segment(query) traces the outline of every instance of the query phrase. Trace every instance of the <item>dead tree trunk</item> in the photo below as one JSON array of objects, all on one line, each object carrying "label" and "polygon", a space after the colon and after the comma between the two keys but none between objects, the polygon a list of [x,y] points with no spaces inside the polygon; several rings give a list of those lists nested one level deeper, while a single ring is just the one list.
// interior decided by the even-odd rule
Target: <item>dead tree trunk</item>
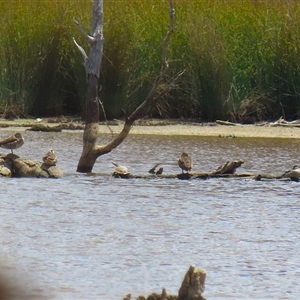
[{"label": "dead tree trunk", "polygon": [[103,0],[94,0],[92,34],[91,36],[87,35],[77,21],[76,24],[87,39],[90,45],[90,55],[88,57],[82,47],[74,41],[76,45],[82,54],[84,59],[87,78],[88,90],[86,102],[86,122],[83,137],[83,150],[77,168],[77,172],[87,173],[92,171],[96,159],[100,156],[110,152],[119,145],[120,145],[127,136],[135,120],[142,116],[146,108],[155,104],[163,94],[169,91],[172,86],[181,73],[176,76],[171,83],[166,84],[163,82],[164,76],[168,68],[167,53],[168,44],[171,36],[174,30],[175,13],[173,0],[169,0],[170,14],[170,22],[169,29],[163,41],[162,56],[162,66],[160,72],[155,80],[152,88],[144,102],[126,119],[123,129],[118,135],[105,145],[97,145],[97,139],[99,132],[99,110],[98,81],[100,70],[101,60],[103,52]]}]

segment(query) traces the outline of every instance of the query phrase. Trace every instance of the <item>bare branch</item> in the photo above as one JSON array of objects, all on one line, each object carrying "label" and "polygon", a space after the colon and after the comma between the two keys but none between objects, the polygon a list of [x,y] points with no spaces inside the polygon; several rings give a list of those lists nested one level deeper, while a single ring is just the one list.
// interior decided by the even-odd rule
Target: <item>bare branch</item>
[{"label": "bare branch", "polygon": [[77,27],[84,37],[85,37],[89,44],[93,44],[91,43],[95,42],[95,38],[87,34],[83,28],[77,20],[74,20],[74,22]]},{"label": "bare branch", "polygon": [[92,32],[92,36],[94,40],[94,44],[91,44],[91,49],[89,57],[89,60],[87,64],[88,74],[96,75],[99,79],[100,74],[100,70],[103,52],[103,20],[104,16],[103,9],[103,0],[94,0],[93,11]]},{"label": "bare branch", "polygon": [[73,41],[79,50],[83,57],[84,61],[84,64],[85,66],[88,59],[88,57],[85,51],[76,41],[74,37],[73,36]]},{"label": "bare branch", "polygon": [[158,100],[159,99],[168,92],[173,89],[176,85],[176,83],[179,77],[180,77],[184,74],[185,70],[184,70],[180,72],[173,78],[173,79],[169,84],[165,85],[165,86],[157,95],[154,99],[154,100]]},{"label": "bare branch", "polygon": [[162,57],[163,69],[165,69],[165,70],[169,67],[167,59],[167,56],[168,44],[172,34],[173,34],[175,25],[175,11],[174,7],[173,0],[169,0],[170,12],[170,19],[169,30],[163,41],[163,48]]},{"label": "bare branch", "polygon": [[161,92],[159,94],[157,90],[169,66],[167,59],[167,57],[168,45],[171,37],[174,31],[175,17],[175,11],[174,7],[173,0],[169,0],[170,14],[170,18],[169,29],[163,41],[162,50],[162,65],[160,73],[158,75],[155,80],[152,88],[144,102],[133,112],[129,118],[130,122],[132,123],[141,116],[141,115],[145,108],[146,108],[156,103],[160,97]]},{"label": "bare branch", "polygon": [[131,129],[132,125],[142,114],[145,108],[149,107],[157,102],[161,96],[171,89],[176,79],[184,73],[182,72],[179,73],[172,82],[171,84],[167,84],[163,91],[157,91],[162,83],[162,80],[168,68],[167,54],[168,46],[171,36],[174,32],[175,16],[175,11],[173,1],[169,0],[170,14],[170,22],[169,29],[163,41],[162,50],[162,65],[161,70],[155,80],[152,88],[145,100],[129,117],[127,117],[123,128],[121,132],[112,140],[105,145],[99,146],[96,147],[96,152],[103,154],[111,152],[115,148],[122,143],[127,136]]}]

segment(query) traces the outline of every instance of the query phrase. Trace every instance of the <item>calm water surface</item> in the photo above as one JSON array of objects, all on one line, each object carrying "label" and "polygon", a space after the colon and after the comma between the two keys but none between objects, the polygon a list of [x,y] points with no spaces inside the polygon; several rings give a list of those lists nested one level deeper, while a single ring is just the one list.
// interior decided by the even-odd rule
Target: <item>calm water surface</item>
[{"label": "calm water surface", "polygon": [[[141,294],[147,295],[153,292],[160,292],[163,286],[170,293],[176,294],[185,273],[191,264],[206,270],[207,274],[205,296],[209,299],[299,299],[300,261],[300,183],[275,180],[258,182],[248,179],[216,179],[183,181],[170,179],[135,179],[125,180],[112,178],[112,160],[128,166],[133,174],[146,174],[155,162],[165,162],[165,173],[180,173],[176,162],[182,150],[189,152],[193,158],[195,171],[210,171],[229,160],[240,158],[246,160],[239,172],[282,173],[299,162],[299,151],[300,141],[275,139],[233,139],[186,137],[130,136],[120,147],[109,154],[98,159],[94,169],[98,174],[90,176],[75,173],[81,150],[82,133],[47,133],[25,132],[26,144],[16,152],[20,155],[37,160],[51,147],[59,154],[59,164],[66,174],[63,178],[55,180],[35,179],[12,179],[0,178],[1,191],[0,216],[1,227],[0,246],[1,271],[21,285],[28,287],[31,299],[120,299],[130,292],[134,298]],[[8,136],[11,132],[1,132],[1,138]]]}]

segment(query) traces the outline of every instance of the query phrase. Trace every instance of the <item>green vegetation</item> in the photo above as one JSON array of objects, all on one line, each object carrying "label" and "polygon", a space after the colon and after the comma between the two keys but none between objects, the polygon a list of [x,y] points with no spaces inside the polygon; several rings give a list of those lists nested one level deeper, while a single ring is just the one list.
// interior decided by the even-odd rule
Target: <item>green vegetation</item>
[{"label": "green vegetation", "polygon": [[[185,70],[176,87],[148,112],[149,117],[192,118],[204,120],[227,119],[234,121],[252,122],[257,120],[278,118],[282,116],[288,119],[299,118],[300,105],[300,2],[277,0],[221,0],[217,1],[175,0],[176,16],[176,30],[170,42],[170,78],[180,71]],[[86,88],[85,75],[80,54],[72,41],[73,37],[88,50],[84,40],[72,21],[76,18],[89,33],[92,3],[88,0],[75,0],[53,1],[44,0],[24,1],[0,1],[0,42],[0,111],[4,112],[8,107],[14,107],[26,114],[34,116],[49,116],[64,114],[84,114],[84,104]],[[162,41],[168,27],[168,5],[166,0],[132,0],[128,3],[120,0],[104,0],[104,31],[105,41],[100,80],[101,89],[100,94],[108,118],[119,118],[128,113],[144,100],[160,67]]]}]

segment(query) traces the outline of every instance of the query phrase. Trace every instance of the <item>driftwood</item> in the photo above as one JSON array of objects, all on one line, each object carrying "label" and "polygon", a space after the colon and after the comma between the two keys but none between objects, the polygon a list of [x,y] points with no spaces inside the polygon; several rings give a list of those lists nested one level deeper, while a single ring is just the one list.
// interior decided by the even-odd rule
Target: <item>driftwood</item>
[{"label": "driftwood", "polygon": [[[155,293],[150,294],[147,298],[143,296],[139,296],[136,300],[206,300],[202,295],[204,291],[205,287],[206,272],[201,269],[197,269],[191,265],[185,276],[182,282],[181,286],[179,290],[178,295],[168,295],[166,290],[164,287],[161,294]],[[122,300],[131,300],[131,294],[127,294]]]},{"label": "driftwood", "polygon": [[[261,126],[270,127],[300,127],[300,120],[288,121],[287,121],[282,117],[280,117],[277,121],[271,122],[262,122],[255,125]],[[217,120],[216,119],[216,123],[219,125],[234,126],[238,126],[238,125],[242,126],[245,124],[238,123],[234,123],[229,121]]]},{"label": "driftwood", "polygon": [[264,124],[264,126],[275,127],[281,126],[286,127],[300,127],[300,120],[291,121],[287,121],[281,117],[277,120],[277,121]]},{"label": "driftwood", "polygon": [[62,123],[58,125],[46,125],[42,123],[38,123],[31,126],[27,131],[31,131],[50,132],[60,132],[63,130],[80,130],[84,129],[84,125],[80,124],[76,124],[71,122],[69,123]]},{"label": "driftwood", "polygon": [[214,171],[213,170],[212,175],[232,174],[234,174],[235,173],[237,168],[241,166],[244,162],[243,160],[235,160],[231,162],[228,161],[223,165],[219,167]]},{"label": "driftwood", "polygon": [[220,125],[233,126],[239,125],[239,124],[227,121],[217,120],[216,119],[216,123]]},{"label": "driftwood", "polygon": [[27,129],[28,131],[32,131],[49,132],[61,132],[62,130],[62,129],[61,125],[52,126],[41,124],[36,124],[31,127],[32,128]]},{"label": "driftwood", "polygon": [[54,165],[49,165],[43,162],[36,162],[32,160],[26,158],[22,158],[14,154],[11,153],[7,155],[0,155],[0,176],[11,177],[22,177],[45,178],[59,178],[63,176],[63,172],[58,166]]}]

